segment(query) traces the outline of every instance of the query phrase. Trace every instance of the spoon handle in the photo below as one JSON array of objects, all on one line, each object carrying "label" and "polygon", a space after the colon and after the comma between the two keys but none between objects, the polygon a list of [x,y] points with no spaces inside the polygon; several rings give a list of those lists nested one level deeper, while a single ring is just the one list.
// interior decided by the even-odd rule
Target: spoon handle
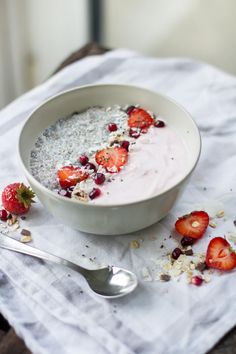
[{"label": "spoon handle", "polygon": [[82,267],[78,265],[59,257],[33,247],[25,244],[9,237],[2,233],[1,232],[0,241],[0,247],[6,249],[25,254],[41,259],[48,261],[49,261],[62,265],[66,266],[80,273],[86,277],[88,275],[89,271],[89,270]]}]

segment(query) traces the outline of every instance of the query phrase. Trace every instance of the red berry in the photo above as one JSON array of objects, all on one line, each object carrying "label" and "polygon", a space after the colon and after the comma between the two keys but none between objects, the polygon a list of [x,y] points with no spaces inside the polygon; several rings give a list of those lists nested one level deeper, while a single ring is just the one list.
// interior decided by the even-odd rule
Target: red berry
[{"label": "red berry", "polygon": [[100,196],[101,192],[102,191],[98,188],[93,188],[93,190],[89,193],[89,197],[90,199],[94,199]]},{"label": "red berry", "polygon": [[176,260],[178,259],[181,254],[183,254],[182,250],[179,248],[175,248],[172,253],[172,258]]},{"label": "red berry", "polygon": [[236,255],[230,244],[224,238],[220,237],[214,237],[210,242],[207,249],[206,259],[206,263],[208,267],[214,268],[222,270],[231,270],[235,268],[236,266]]},{"label": "red berry", "polygon": [[154,124],[155,127],[160,128],[165,127],[165,123],[161,120],[157,120]]},{"label": "red berry", "polygon": [[123,141],[122,142],[120,146],[128,151],[129,149],[130,142],[125,140]]},{"label": "red berry", "polygon": [[3,210],[0,210],[0,220],[3,221],[7,221],[8,214],[6,210],[5,209],[1,209]]},{"label": "red berry", "polygon": [[128,122],[128,126],[131,128],[141,128],[139,129],[148,128],[154,124],[154,120],[148,112],[141,108],[134,108],[130,114],[129,117]]},{"label": "red berry", "polygon": [[203,279],[199,276],[193,276],[191,280],[191,283],[196,286],[201,286],[203,281]]},{"label": "red berry", "polygon": [[24,183],[14,183],[9,185],[3,190],[2,197],[2,203],[4,208],[9,212],[13,214],[20,215],[27,213],[29,210],[32,202],[35,195],[31,189],[23,184]]},{"label": "red berry", "polygon": [[100,185],[104,183],[105,179],[105,175],[102,173],[97,173],[94,178],[94,182],[98,185]]},{"label": "red berry", "polygon": [[116,124],[114,123],[110,123],[108,126],[108,130],[111,132],[113,132],[117,130],[118,128]]},{"label": "red berry", "polygon": [[79,158],[79,160],[82,166],[84,166],[88,163],[89,159],[86,155],[81,155]]},{"label": "red berry", "polygon": [[134,108],[135,110],[135,106],[132,105],[130,106],[126,109],[126,113],[129,115],[133,110]]},{"label": "red berry", "polygon": [[62,189],[66,189],[70,187],[74,186],[78,183],[88,178],[89,174],[84,171],[83,171],[81,167],[76,166],[64,166],[58,170],[57,173],[57,178],[60,185]]},{"label": "red berry", "polygon": [[111,147],[97,152],[95,157],[97,164],[98,164],[104,167],[108,172],[112,173],[119,172],[126,163],[128,159],[128,154],[127,150],[121,147]]},{"label": "red berry", "polygon": [[176,221],[175,226],[176,231],[182,235],[183,236],[192,237],[190,238],[198,239],[202,237],[206,230],[208,226],[209,222],[209,218],[208,214],[204,211],[194,211],[189,214],[185,215],[181,217]]},{"label": "red berry", "polygon": [[129,136],[135,138],[136,139],[140,137],[140,132],[131,128],[129,131]]},{"label": "red berry", "polygon": [[97,170],[97,168],[93,163],[89,162],[85,165],[85,169],[88,170],[93,170],[95,173]]}]

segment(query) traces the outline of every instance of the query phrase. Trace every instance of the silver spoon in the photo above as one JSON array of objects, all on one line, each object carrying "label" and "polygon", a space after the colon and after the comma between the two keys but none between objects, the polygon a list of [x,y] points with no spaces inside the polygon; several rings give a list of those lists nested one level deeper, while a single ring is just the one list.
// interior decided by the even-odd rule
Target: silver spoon
[{"label": "silver spoon", "polygon": [[133,291],[136,287],[138,283],[137,278],[135,274],[125,269],[113,266],[108,266],[100,269],[92,270],[86,269],[76,264],[64,259],[46,252],[27,245],[9,237],[2,233],[0,237],[0,247],[10,250],[25,254],[62,265],[66,266],[79,273],[83,275],[87,281],[90,287],[96,294],[101,296],[105,298],[115,298],[123,296]]}]

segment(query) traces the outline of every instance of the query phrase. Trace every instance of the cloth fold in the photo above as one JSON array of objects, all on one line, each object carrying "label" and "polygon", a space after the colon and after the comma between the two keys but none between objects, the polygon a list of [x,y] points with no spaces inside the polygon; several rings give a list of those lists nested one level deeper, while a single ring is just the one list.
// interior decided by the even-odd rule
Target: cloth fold
[{"label": "cloth fold", "polygon": [[[88,267],[93,267],[105,263],[114,264],[133,270],[139,277],[139,288],[127,297],[110,301],[98,297],[91,292],[83,278],[68,269],[5,250],[0,250],[0,310],[34,353],[74,354],[78,353],[117,354],[204,354],[231,328],[236,324],[235,316],[236,306],[235,301],[236,289],[234,285],[235,271],[220,275],[214,271],[211,282],[198,288],[187,283],[183,274],[179,280],[166,283],[158,281],[158,260],[163,259],[177,244],[173,226],[177,217],[198,208],[205,208],[212,215],[220,208],[225,210],[225,217],[218,220],[216,229],[209,229],[203,239],[193,247],[200,252],[204,252],[211,237],[236,232],[233,222],[236,218],[234,210],[236,170],[235,140],[236,122],[236,78],[229,75],[207,64],[184,58],[158,59],[143,56],[127,50],[115,50],[100,56],[88,57],[67,67],[44,83],[16,100],[0,112],[1,166],[0,172],[1,186],[24,179],[18,164],[16,151],[19,132],[29,113],[44,100],[59,92],[78,86],[95,83],[127,83],[142,86],[172,97],[186,108],[194,117],[201,131],[203,145],[201,159],[181,198],[168,216],[156,225],[129,235],[115,237],[88,235],[58,223],[43,207],[39,202],[34,205],[26,220],[20,220],[20,226],[31,231],[33,239],[32,245]],[[132,249],[129,242],[139,240],[140,248]],[[149,278],[143,276],[143,268],[149,272]],[[19,239],[19,230],[10,235]]]}]

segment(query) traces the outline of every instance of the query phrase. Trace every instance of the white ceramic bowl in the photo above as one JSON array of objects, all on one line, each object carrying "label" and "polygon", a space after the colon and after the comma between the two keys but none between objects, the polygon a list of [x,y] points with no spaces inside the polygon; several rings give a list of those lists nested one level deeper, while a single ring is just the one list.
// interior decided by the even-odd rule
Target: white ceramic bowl
[{"label": "white ceramic bowl", "polygon": [[[191,116],[179,105],[168,98],[149,90],[133,86],[123,85],[89,85],[64,92],[49,99],[32,112],[22,129],[19,140],[19,154],[22,167],[29,183],[41,202],[49,212],[64,223],[76,229],[90,233],[108,235],[124,234],[139,230],[155,223],[166,216],[176,201],[185,184],[196,165],[199,158],[201,147],[201,141],[199,131]],[[94,205],[76,201],[60,196],[41,185],[31,174],[29,166],[30,154],[36,139],[43,130],[57,120],[67,116],[76,111],[84,110],[89,107],[97,105],[104,106],[134,104],[138,103],[154,112],[158,112],[165,120],[170,125],[182,136],[189,150],[191,162],[189,169],[180,182],[162,193],[147,199],[120,205]]]}]

